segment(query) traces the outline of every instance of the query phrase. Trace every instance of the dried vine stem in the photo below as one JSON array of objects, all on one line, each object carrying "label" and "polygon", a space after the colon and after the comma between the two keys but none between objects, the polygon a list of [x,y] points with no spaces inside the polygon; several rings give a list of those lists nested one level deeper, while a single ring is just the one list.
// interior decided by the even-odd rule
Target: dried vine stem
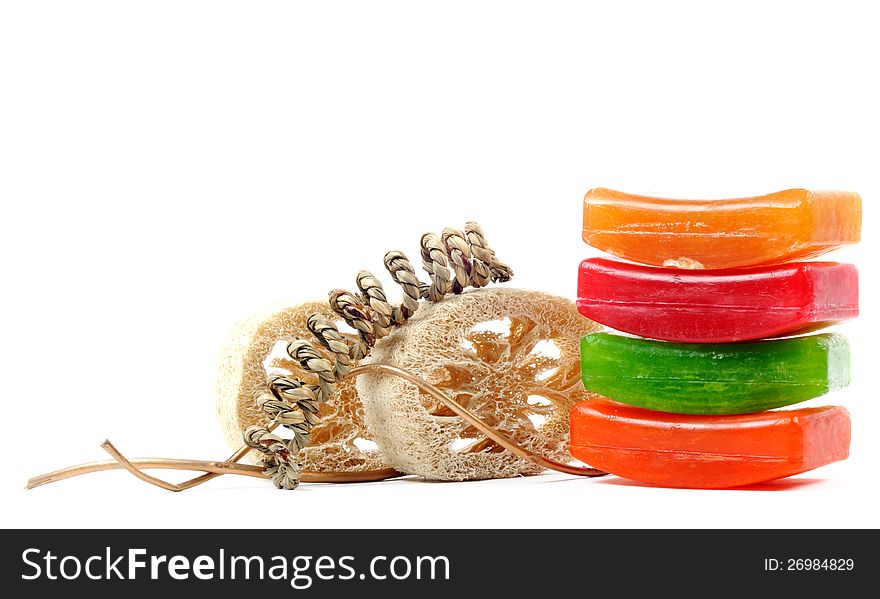
[{"label": "dried vine stem", "polygon": [[[321,404],[333,398],[336,384],[346,378],[369,372],[395,375],[408,380],[446,406],[488,437],[516,455],[553,470],[583,476],[594,477],[606,475],[602,470],[573,466],[545,458],[518,445],[437,388],[415,375],[395,367],[377,364],[357,366],[379,339],[388,335],[393,327],[405,324],[417,310],[421,299],[438,302],[451,293],[457,294],[469,287],[480,288],[492,282],[506,282],[513,276],[511,269],[496,258],[477,223],[468,222],[463,231],[445,228],[440,237],[429,232],[421,237],[422,268],[430,275],[430,284],[420,282],[404,252],[392,251],[385,255],[384,264],[392,279],[403,291],[402,303],[396,307],[390,304],[378,279],[365,270],[355,276],[359,294],[335,289],[328,295],[331,308],[359,334],[356,339],[341,334],[333,322],[318,314],[309,317],[307,327],[319,344],[332,354],[333,360],[327,360],[308,340],[300,339],[288,342],[287,352],[306,372],[316,376],[317,383],[308,383],[293,376],[271,375],[267,378],[268,391],[258,398],[258,403],[272,420],[267,427],[251,426],[244,433],[245,444],[224,462],[148,458],[129,460],[107,440],[101,445],[115,460],[80,465],[35,477],[28,481],[28,489],[91,472],[123,468],[141,480],[171,491],[187,490],[224,474],[269,477],[278,488],[293,489],[301,482],[359,482],[385,479],[403,475],[391,468],[365,472],[302,472],[297,456],[308,443],[310,429],[319,422],[318,412]],[[143,469],[201,470],[204,474],[180,483],[173,483],[145,474]],[[261,467],[237,464],[251,449],[258,449],[264,457]],[[273,432],[280,425],[293,434],[286,440]]]},{"label": "dried vine stem", "polygon": [[[245,444],[227,460],[223,462],[157,458],[126,459],[109,441],[105,441],[102,445],[115,459],[79,465],[34,477],[28,481],[27,488],[30,489],[50,483],[94,472],[117,469],[126,469],[141,480],[170,491],[183,491],[225,474],[234,474],[262,478],[267,478],[264,466],[236,464],[251,448]],[[399,376],[409,381],[448,407],[459,416],[504,448],[521,457],[532,461],[546,468],[569,474],[591,477],[603,476],[608,474],[598,469],[574,466],[554,461],[534,453],[520,446],[482,420],[472,412],[449,397],[446,393],[415,375],[395,367],[381,364],[368,364],[353,368],[347,376],[355,376],[368,373]],[[388,468],[364,472],[303,472],[300,479],[305,482],[345,483],[354,482],[370,482],[403,476],[400,472]],[[206,472],[204,474],[181,483],[171,483],[142,473],[146,469],[168,469]]]},{"label": "dried vine stem", "polygon": [[295,376],[269,375],[267,382],[268,389],[256,402],[271,419],[292,433],[286,440],[266,427],[256,425],[248,427],[244,433],[244,443],[262,453],[267,475],[279,489],[296,489],[302,476],[298,455],[308,443],[311,428],[320,421],[318,415],[320,405],[332,399],[336,384],[348,375],[352,367],[367,355],[376,342],[390,333],[392,327],[404,324],[417,311],[421,298],[437,303],[450,293],[458,294],[470,287],[482,287],[493,281],[507,282],[513,274],[509,267],[498,260],[486,241],[482,230],[476,222],[467,222],[463,231],[447,227],[440,235],[425,233],[420,241],[422,265],[430,277],[430,284],[421,283],[404,252],[394,251],[385,254],[384,264],[392,278],[403,290],[403,300],[399,306],[391,306],[379,280],[369,271],[359,271],[356,276],[357,292],[334,290],[329,293],[329,303],[334,312],[358,333],[358,339],[342,336],[333,322],[318,313],[308,318],[307,327],[319,345],[331,353],[332,360],[324,357],[308,340],[300,339],[288,342],[286,352],[303,370],[316,378],[317,383],[309,383]]}]

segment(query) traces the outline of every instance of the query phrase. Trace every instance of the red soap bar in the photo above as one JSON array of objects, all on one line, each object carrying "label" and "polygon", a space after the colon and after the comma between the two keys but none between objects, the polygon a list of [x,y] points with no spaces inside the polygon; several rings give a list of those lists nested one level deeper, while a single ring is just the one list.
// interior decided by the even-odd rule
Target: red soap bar
[{"label": "red soap bar", "polygon": [[581,263],[578,284],[578,309],[582,314],[595,321],[621,331],[648,338],[680,342],[730,342],[796,334],[858,316],[858,273],[855,265],[830,262],[803,262],[753,268],[721,270],[688,270],[653,268],[594,257]]},{"label": "red soap bar", "polygon": [[651,411],[601,398],[576,403],[571,412],[571,453],[580,460],[592,466],[628,479],[659,486],[689,488],[727,488],[753,484],[798,474],[848,457],[850,441],[850,421],[848,411],[841,406],[809,408],[723,416],[694,416]]}]

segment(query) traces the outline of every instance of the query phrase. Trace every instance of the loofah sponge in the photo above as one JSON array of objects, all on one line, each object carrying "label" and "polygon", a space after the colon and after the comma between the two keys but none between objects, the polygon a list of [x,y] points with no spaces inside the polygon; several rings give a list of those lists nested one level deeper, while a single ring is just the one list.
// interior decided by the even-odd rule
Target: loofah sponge
[{"label": "loofah sponge", "polygon": [[[602,328],[579,314],[572,301],[540,292],[503,288],[480,289],[421,306],[409,322],[378,342],[364,362],[385,364],[402,368],[438,387],[524,448],[561,462],[573,460],[569,452],[569,413],[575,402],[592,397],[580,383],[579,338]],[[357,389],[366,410],[366,423],[391,466],[400,471],[440,480],[488,479],[538,473],[542,468],[503,449],[411,384],[397,377],[380,374],[366,374],[358,377]]]},{"label": "loofah sponge", "polygon": [[[237,449],[242,445],[242,432],[250,425],[267,425],[270,419],[256,403],[257,397],[267,390],[266,382],[267,372],[291,373],[310,383],[315,383],[315,375],[307,374],[282,351],[278,351],[278,341],[308,338],[310,334],[306,325],[309,315],[319,313],[334,321],[336,317],[326,302],[313,301],[250,318],[233,331],[221,352],[216,388],[218,400],[217,411],[223,433],[230,447]],[[321,422],[312,429],[309,444],[301,454],[303,470],[322,472],[353,472],[382,469],[390,467],[364,425],[363,408],[352,380],[339,382],[334,399],[320,407]],[[261,460],[261,455],[253,451],[245,458],[253,464]]]}]

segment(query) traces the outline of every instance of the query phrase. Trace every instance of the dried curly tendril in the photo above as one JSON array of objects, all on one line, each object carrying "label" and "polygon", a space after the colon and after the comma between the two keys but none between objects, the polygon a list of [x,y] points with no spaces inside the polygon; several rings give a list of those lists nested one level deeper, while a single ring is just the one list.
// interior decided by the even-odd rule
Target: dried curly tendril
[{"label": "dried curly tendril", "polygon": [[286,439],[262,426],[249,426],[244,433],[244,444],[261,452],[266,474],[279,489],[294,489],[299,485],[301,470],[299,453],[309,442],[310,431],[319,421],[318,412],[321,404],[333,399],[336,384],[346,377],[352,367],[368,354],[376,342],[390,333],[392,327],[404,324],[417,311],[421,298],[436,303],[451,293],[458,294],[469,287],[480,288],[494,282],[506,282],[514,275],[509,267],[498,260],[486,241],[482,230],[476,222],[467,222],[463,230],[445,228],[441,236],[431,233],[423,234],[420,245],[423,269],[430,275],[430,284],[421,283],[405,253],[398,251],[387,252],[383,263],[394,281],[403,289],[403,300],[399,306],[390,305],[380,281],[368,271],[360,271],[356,277],[357,293],[340,290],[330,291],[329,305],[346,323],[358,332],[358,337],[343,337],[333,322],[318,313],[308,319],[307,327],[317,342],[332,354],[332,361],[322,356],[308,340],[300,339],[288,342],[286,352],[306,372],[317,376],[317,383],[310,384],[295,376],[274,374],[267,377],[267,391],[257,399],[257,403],[271,419],[292,433]]}]

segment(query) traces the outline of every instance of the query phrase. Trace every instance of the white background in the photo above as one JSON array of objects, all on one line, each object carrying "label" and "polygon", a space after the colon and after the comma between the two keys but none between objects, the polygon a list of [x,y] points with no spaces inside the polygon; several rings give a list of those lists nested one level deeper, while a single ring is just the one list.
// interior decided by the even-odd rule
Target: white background
[{"label": "white background", "polygon": [[[878,404],[873,339],[877,332],[875,265],[878,180],[877,20],[869,2],[662,2],[395,2],[345,3],[113,2],[4,3],[0,13],[0,240],[2,267],[0,363],[4,426],[0,526],[22,526],[607,527],[877,527]],[[124,472],[101,473],[25,492],[27,477],[79,462],[106,459],[98,444],[107,436],[127,455],[220,459],[229,454],[213,416],[216,349],[236,321],[267,306],[324,297],[331,287],[351,287],[358,268],[381,272],[384,251],[399,248],[416,257],[419,234],[478,219],[499,256],[516,269],[514,285],[574,297],[577,263],[589,253],[579,238],[582,195],[595,185],[673,197],[737,197],[795,187],[853,189],[864,197],[864,242],[833,257],[860,265],[862,317],[844,327],[853,349],[853,385],[817,403],[845,403],[853,417],[852,459],[759,490],[691,491],[637,487],[617,479],[585,480],[561,475],[457,484],[410,480],[346,486],[309,485],[285,494],[263,481],[227,476],[190,492],[175,494],[145,485]]]}]

